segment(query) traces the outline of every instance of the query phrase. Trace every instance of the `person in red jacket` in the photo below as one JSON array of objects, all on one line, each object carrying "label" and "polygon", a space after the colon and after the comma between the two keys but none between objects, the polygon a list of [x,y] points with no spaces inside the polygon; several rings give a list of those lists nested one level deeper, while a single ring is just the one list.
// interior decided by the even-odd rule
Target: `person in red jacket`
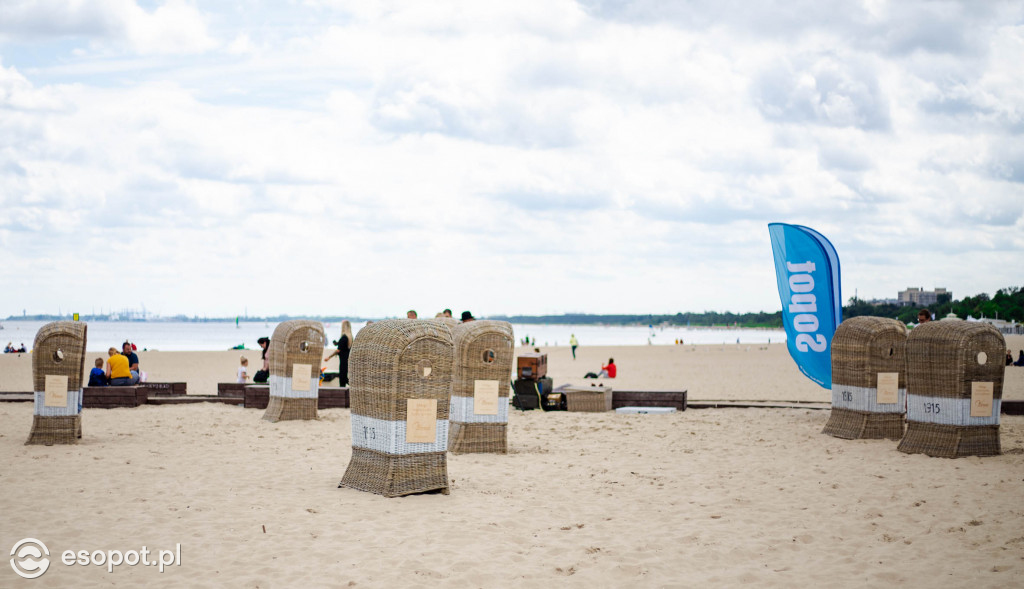
[{"label": "person in red jacket", "polygon": [[602,365],[602,370],[598,373],[598,377],[615,378],[617,373],[617,368],[614,362],[614,358],[609,358],[608,365]]}]

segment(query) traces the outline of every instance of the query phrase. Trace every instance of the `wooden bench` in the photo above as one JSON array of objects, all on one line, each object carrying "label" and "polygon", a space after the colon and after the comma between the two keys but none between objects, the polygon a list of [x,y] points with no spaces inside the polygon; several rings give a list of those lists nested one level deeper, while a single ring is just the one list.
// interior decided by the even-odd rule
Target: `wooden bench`
[{"label": "wooden bench", "polygon": [[634,391],[613,389],[612,409],[616,409],[620,407],[673,407],[680,411],[685,411],[687,407],[687,390],[649,391]]},{"label": "wooden bench", "polygon": [[318,397],[318,409],[337,408],[349,408],[350,404],[349,387],[320,387]]},{"label": "wooden bench", "polygon": [[255,386],[244,383],[231,382],[233,383],[217,383],[217,395],[225,397],[245,397],[245,390],[247,386]]},{"label": "wooden bench", "polygon": [[269,385],[244,385],[244,400],[243,405],[245,408],[260,409],[266,409],[269,403]]},{"label": "wooden bench", "polygon": [[1009,415],[1024,415],[1024,401],[1020,400],[1009,400],[1003,399],[1000,404],[1001,406],[1001,413]]},{"label": "wooden bench", "polygon": [[140,383],[136,386],[147,389],[150,396],[181,396],[187,394],[187,383],[183,382],[169,382],[165,383],[147,382],[145,383]]},{"label": "wooden bench", "polygon": [[98,408],[102,409],[126,407],[137,407],[148,402],[149,395],[147,387],[133,386],[109,386],[105,387],[84,387],[83,392],[83,408]]},{"label": "wooden bench", "polygon": [[[350,408],[349,387],[319,387],[317,409],[339,408]],[[266,409],[269,402],[269,385],[244,385],[244,408]]]}]

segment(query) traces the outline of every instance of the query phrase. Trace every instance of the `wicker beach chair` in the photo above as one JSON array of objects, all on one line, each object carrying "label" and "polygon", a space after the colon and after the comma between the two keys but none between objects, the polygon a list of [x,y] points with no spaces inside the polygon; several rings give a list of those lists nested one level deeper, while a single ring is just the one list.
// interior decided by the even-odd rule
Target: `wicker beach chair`
[{"label": "wicker beach chair", "polygon": [[444,321],[399,319],[376,322],[363,328],[356,337],[350,355],[350,391],[352,438],[352,458],[339,485],[390,497],[433,491],[449,492],[446,462],[454,353],[451,329]]},{"label": "wicker beach chair", "polygon": [[1001,454],[999,431],[1000,409],[1004,374],[1005,340],[998,330],[988,324],[950,320],[924,323],[912,330],[907,341],[907,429],[898,447],[900,451],[907,453],[921,453],[937,457],[988,456]]},{"label": "wicker beach chair", "polygon": [[319,372],[325,341],[322,325],[318,321],[292,320],[280,323],[274,330],[269,347],[270,376],[269,381],[269,401],[263,419],[273,422],[284,420],[306,420],[317,419]]},{"label": "wicker beach chair", "polygon": [[822,433],[844,439],[885,439],[901,440],[904,430],[906,391],[906,347],[907,329],[900,321],[876,317],[854,317],[841,322],[832,339],[832,408],[830,417]]},{"label": "wicker beach chair", "polygon": [[32,350],[32,366],[35,393],[33,423],[26,445],[43,444],[75,444],[82,434],[81,425],[82,387],[87,327],[85,323],[68,321],[58,321],[45,324],[37,333]]},{"label": "wicker beach chair", "polygon": [[448,450],[454,453],[507,453],[507,434],[509,399],[509,386],[512,370],[514,334],[511,324],[504,321],[479,320],[460,324],[453,329],[454,349],[454,370],[450,414],[450,426]]}]

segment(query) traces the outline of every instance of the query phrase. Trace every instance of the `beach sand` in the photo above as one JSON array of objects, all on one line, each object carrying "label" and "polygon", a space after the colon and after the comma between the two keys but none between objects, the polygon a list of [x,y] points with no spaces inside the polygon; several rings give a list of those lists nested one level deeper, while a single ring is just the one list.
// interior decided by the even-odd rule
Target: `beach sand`
[{"label": "beach sand", "polygon": [[[594,586],[800,586],[1008,587],[1024,584],[1024,417],[1002,415],[1002,456],[951,460],[899,453],[893,440],[839,440],[820,433],[830,412],[804,409],[703,409],[667,415],[512,412],[509,424],[510,455],[448,455],[451,494],[390,499],[337,487],[351,455],[349,409],[321,410],[319,421],[267,423],[261,410],[211,404],[84,411],[82,443],[75,446],[23,446],[31,424],[31,403],[1,403],[0,412],[0,550],[28,536],[43,541],[50,549],[52,565],[42,578],[23,582],[7,564],[0,568],[0,587],[137,586],[146,584],[195,587]],[[767,350],[709,346],[687,351],[681,347],[581,348],[574,363],[568,349],[547,349],[556,384],[587,371],[613,354],[622,376],[605,382],[621,388],[687,388],[694,399],[829,400],[828,392],[804,381],[779,345]],[[188,381],[190,392],[204,392],[224,374],[233,375],[238,353],[152,353],[141,358],[155,378]],[[159,573],[156,567],[65,566],[59,562],[64,550],[105,550],[172,549],[181,544],[182,563]],[[1006,398],[1021,398],[1024,368],[1007,368]],[[0,372],[9,376],[6,357]]]}]

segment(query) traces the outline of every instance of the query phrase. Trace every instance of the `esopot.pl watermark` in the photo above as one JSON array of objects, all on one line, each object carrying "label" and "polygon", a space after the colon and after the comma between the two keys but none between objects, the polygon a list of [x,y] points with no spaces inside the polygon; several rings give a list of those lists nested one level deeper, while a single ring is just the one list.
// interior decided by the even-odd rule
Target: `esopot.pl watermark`
[{"label": "esopot.pl watermark", "polygon": [[[161,574],[167,566],[181,566],[181,545],[177,543],[173,549],[151,550],[146,546],[142,546],[140,550],[64,550],[56,561],[66,566],[105,566],[110,574],[118,566],[155,566]],[[25,538],[16,543],[12,549],[10,563],[16,574],[27,579],[33,579],[41,576],[48,570],[52,563],[49,549],[44,543],[34,538]]]}]

